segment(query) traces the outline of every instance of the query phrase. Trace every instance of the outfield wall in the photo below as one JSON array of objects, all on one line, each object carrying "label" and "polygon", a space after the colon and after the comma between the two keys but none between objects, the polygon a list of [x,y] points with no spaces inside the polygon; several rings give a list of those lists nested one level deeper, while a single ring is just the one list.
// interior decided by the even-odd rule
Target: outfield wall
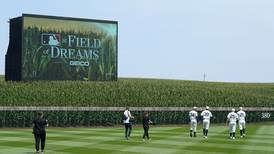
[{"label": "outfield wall", "polygon": [[[107,126],[122,125],[122,118],[124,107],[109,108],[111,107],[0,107],[0,127],[31,127],[33,118],[35,118],[37,111],[44,111],[44,115],[46,119],[48,119],[50,126],[57,127],[71,127],[82,126],[86,127],[99,126]],[[156,125],[177,124],[188,124],[189,120],[188,113],[191,108],[175,108],[171,107],[161,108],[147,108],[136,108],[131,107],[131,113],[136,117],[132,122],[135,124],[141,124],[142,116],[144,111],[149,111],[151,119],[155,122]],[[263,122],[274,121],[274,112],[273,108],[246,108],[247,117],[246,119],[248,123],[253,122]],[[226,121],[226,117],[229,112],[231,108],[213,108],[211,109],[213,116],[212,123],[223,123]],[[201,117],[199,117],[199,121],[201,121]],[[201,113],[199,110],[199,114]]]},{"label": "outfield wall", "polygon": [[[72,107],[66,106],[67,107],[61,106],[35,106],[0,106],[0,111],[124,111],[125,109],[125,107],[80,107],[76,107],[70,106]],[[192,107],[130,107],[130,110],[133,111],[188,111],[192,110]],[[245,107],[244,110],[247,111],[274,111],[274,107]],[[210,110],[213,111],[229,111],[233,108],[231,107],[211,107]],[[198,112],[199,111],[201,111],[204,109],[201,107],[197,107]]]}]

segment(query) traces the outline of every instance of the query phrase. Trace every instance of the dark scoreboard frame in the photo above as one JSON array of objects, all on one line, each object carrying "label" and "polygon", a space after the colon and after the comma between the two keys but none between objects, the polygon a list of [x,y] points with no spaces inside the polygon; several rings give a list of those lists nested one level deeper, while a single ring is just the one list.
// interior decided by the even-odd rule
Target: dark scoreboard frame
[{"label": "dark scoreboard frame", "polygon": [[7,53],[6,52],[5,61],[5,80],[8,81],[30,81],[22,79],[22,73],[23,69],[22,68],[22,64],[23,40],[24,36],[23,32],[24,26],[24,18],[27,17],[45,18],[48,19],[66,20],[77,21],[90,22],[115,24],[117,28],[116,31],[116,61],[115,59],[116,63],[115,62],[117,72],[116,73],[116,81],[118,77],[118,21],[106,20],[93,19],[81,18],[70,17],[54,16],[46,15],[26,14],[22,14],[22,16],[10,19],[9,24],[10,22],[10,30],[9,34],[10,34],[9,40],[10,40]]}]

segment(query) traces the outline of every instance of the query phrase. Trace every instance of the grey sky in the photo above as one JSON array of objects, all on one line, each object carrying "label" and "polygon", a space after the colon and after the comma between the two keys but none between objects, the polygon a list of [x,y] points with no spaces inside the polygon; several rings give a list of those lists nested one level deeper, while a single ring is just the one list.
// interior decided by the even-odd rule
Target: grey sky
[{"label": "grey sky", "polygon": [[119,38],[118,73],[119,77],[138,77],[179,79],[192,80],[202,80],[204,71],[207,75],[207,80],[212,81],[237,82],[274,82],[274,44],[274,0],[114,0],[79,0],[75,1],[61,0],[49,0],[45,1],[33,0],[9,0],[1,4],[0,15],[0,74],[4,74],[4,63],[5,55],[8,45],[8,40],[9,26],[7,22],[9,18],[19,16],[23,13],[75,17],[97,19],[115,20],[119,22]]}]

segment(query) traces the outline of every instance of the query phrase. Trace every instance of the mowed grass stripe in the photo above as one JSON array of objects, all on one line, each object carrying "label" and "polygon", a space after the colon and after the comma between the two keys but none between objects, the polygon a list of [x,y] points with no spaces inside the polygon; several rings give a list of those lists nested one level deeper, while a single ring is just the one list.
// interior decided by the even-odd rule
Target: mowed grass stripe
[{"label": "mowed grass stripe", "polygon": [[[242,139],[238,138],[235,140],[228,139],[227,127],[218,125],[211,125],[209,133],[209,137],[207,140],[203,139],[201,134],[202,130],[198,129],[198,138],[189,138],[189,126],[177,127],[151,127],[150,132],[152,139],[150,142],[141,142],[143,131],[140,127],[136,128],[134,126],[131,141],[124,141],[124,132],[123,127],[119,128],[103,128],[102,132],[99,128],[61,128],[49,128],[47,135],[47,143],[46,147],[47,153],[60,154],[71,154],[96,153],[101,154],[106,153],[121,154],[125,153],[128,154],[145,153],[149,154],[156,153],[165,153],[170,154],[183,153],[200,154],[204,153],[208,154],[210,153],[214,154],[237,153],[246,153],[250,154],[261,153],[267,154],[274,153],[274,149],[273,147],[274,141],[270,139],[274,134],[274,126],[269,125],[265,126],[255,125],[250,125],[247,130],[248,133],[247,138]],[[0,128],[0,154],[5,153],[10,150],[15,153],[29,153],[34,151],[34,141],[33,136],[31,133],[31,129],[1,130]],[[13,134],[19,134],[17,136]],[[12,136],[7,136],[9,134]]]},{"label": "mowed grass stripe", "polygon": [[[149,144],[144,143],[139,139],[137,142],[135,140],[135,143],[140,143],[140,142],[144,144],[138,144],[137,144],[132,147],[132,146],[130,147],[121,149],[120,151],[126,151],[130,152],[133,150],[140,149],[141,152],[145,153],[144,150],[147,151],[148,149],[152,149],[148,151],[152,151],[156,153],[159,150],[159,148],[162,153],[175,153],[179,150],[177,148],[184,146],[186,145],[184,139],[185,133],[183,133],[182,129],[183,128],[176,128],[170,131],[175,131],[173,130],[180,132],[180,133],[173,134],[175,133],[170,133],[174,135],[168,135],[164,137],[158,137],[153,138],[153,141],[149,142]],[[118,142],[112,141],[108,142],[103,142],[101,143],[106,143],[110,146],[114,144],[118,144],[116,143]],[[219,131],[219,129],[212,128],[213,131]],[[196,144],[192,142],[194,141],[190,142],[187,143],[189,143],[188,145]],[[153,131],[151,131],[151,134],[153,134]],[[166,149],[170,149],[168,150],[166,152]],[[187,136],[189,135],[187,132]],[[182,135],[183,134],[184,134],[184,136]],[[177,136],[180,135],[182,136]],[[214,132],[213,134],[215,134]],[[175,146],[176,148],[174,148]],[[163,141],[165,142],[162,142]]]},{"label": "mowed grass stripe", "polygon": [[[266,125],[268,126],[259,126],[259,127],[254,134],[250,135],[249,136],[250,139],[242,146],[240,153],[244,154],[248,152],[251,154],[263,153],[264,154],[273,154],[274,152],[273,141],[274,141],[273,139],[271,143],[271,140],[262,140],[255,137],[258,136],[263,136],[267,137],[268,136],[272,136],[274,135],[274,131],[273,126],[272,126]],[[255,149],[251,148],[249,147],[255,147]],[[254,149],[250,151],[249,150],[249,149]]]},{"label": "mowed grass stripe", "polygon": [[[186,137],[185,142],[185,146],[181,147],[178,150],[179,154],[182,151],[189,151],[199,153],[204,153],[208,152],[213,153],[219,153],[219,151],[212,151],[202,150],[199,148],[195,148],[198,147],[202,144],[206,143],[213,139],[217,136],[219,136],[225,132],[223,131],[227,128],[226,127],[218,125],[218,126],[211,125],[209,129],[208,138],[208,139],[203,138],[203,135],[201,134],[198,139],[198,137],[194,138],[190,138],[188,133],[188,137]],[[202,129],[199,131],[202,132]]]},{"label": "mowed grass stripe", "polygon": [[241,138],[237,137],[236,138],[235,140],[231,140],[228,136],[229,135],[225,135],[221,136],[217,136],[219,137],[217,138],[210,139],[210,143],[218,143],[222,142],[228,144],[236,144],[234,143],[241,144],[246,143],[247,141],[247,139],[248,141],[248,143],[255,145],[266,144],[272,144],[274,140],[268,140],[256,139],[248,140],[251,137],[250,136],[250,135],[245,138]]},{"label": "mowed grass stripe", "polygon": [[[164,137],[166,138],[160,138],[160,140],[157,136],[156,139],[154,138],[153,137],[155,135],[152,130],[152,134],[153,142],[151,142],[149,146],[154,146],[163,147],[163,146],[175,148],[173,147],[178,146],[189,146],[201,141],[205,139],[202,138],[202,135],[198,133],[198,137],[196,138],[190,138],[189,136],[189,132],[185,132],[189,130],[188,129],[184,129],[184,131],[181,131],[183,129],[179,129],[180,131],[177,135],[169,136]],[[211,133],[211,136],[214,136],[218,134],[219,133],[213,132],[215,133]],[[199,132],[203,131],[201,129],[197,131]]]},{"label": "mowed grass stripe", "polygon": [[[95,144],[96,149],[102,149],[107,150],[105,149],[113,150],[117,150],[123,152],[132,152],[136,151],[136,148],[139,149],[138,145],[143,146],[142,150],[138,150],[139,152],[146,153],[152,153],[149,151],[153,151],[153,154],[155,151],[159,151],[159,148],[161,152],[170,153],[171,153],[171,149],[170,151],[169,148],[162,148],[156,147],[158,148],[149,147],[145,147],[143,142],[141,141],[141,137],[135,137],[133,138],[129,141],[124,141],[124,139],[121,140],[121,136],[118,136],[120,137],[114,139],[109,136],[105,138],[104,137],[105,141],[101,142],[97,142],[96,146]],[[168,133],[161,134],[165,136],[178,135],[178,133],[171,133],[168,135],[167,135]],[[171,128],[173,129],[168,128],[170,129],[164,129],[166,130],[164,131],[169,130],[172,132],[174,132],[174,130],[180,129],[182,128]],[[98,141],[98,137],[94,137],[97,139]],[[122,142],[116,142],[120,140]],[[136,146],[132,146],[133,143]],[[173,153],[176,150],[172,150]],[[67,151],[66,149],[63,151]],[[93,137],[92,137],[93,139],[95,138]],[[121,131],[123,131],[122,129]],[[158,132],[157,130],[156,132]],[[101,136],[100,138],[102,138]],[[163,138],[162,136],[161,138]]]},{"label": "mowed grass stripe", "polygon": [[[151,149],[152,153],[175,153],[179,152],[178,148],[183,147],[185,147],[187,143],[188,145],[189,146],[195,144],[195,142],[187,142],[184,140],[189,140],[188,133],[182,133],[183,132],[181,128],[179,129],[178,128],[173,130],[179,130],[179,133],[180,131],[181,136],[176,135],[166,136],[165,138],[161,138],[161,139],[156,138],[156,140],[155,141],[153,137],[153,141],[149,142],[149,144],[138,145],[133,148],[132,147],[121,150],[122,151],[126,151],[137,150],[138,147],[139,151],[144,152],[143,150],[145,149],[145,151],[149,148]],[[187,150],[180,150],[181,151],[183,151],[187,152]],[[167,151],[162,149],[170,149]],[[218,131],[213,128],[212,130]],[[194,140],[198,138],[193,138]],[[188,136],[187,137],[187,138],[184,137]],[[186,129],[188,130],[187,127]],[[152,133],[153,135],[153,130]],[[197,139],[196,142],[197,144]],[[156,149],[158,150],[155,150]]]},{"label": "mowed grass stripe", "polygon": [[[116,146],[119,150],[124,148],[125,146],[123,143],[128,144],[127,142],[124,142],[123,133],[116,133],[116,135],[110,134],[105,132],[104,135],[106,136],[102,136],[102,134],[95,136],[83,137],[85,138],[80,139],[80,143],[81,142],[85,141],[85,143],[92,141],[91,143],[98,149],[107,149],[107,147],[110,147],[110,150],[114,150],[114,146]],[[122,141],[122,144],[120,143],[119,145],[105,145],[104,143],[110,142],[114,143],[118,141]],[[78,145],[74,143],[65,142],[63,144],[61,141],[61,145],[71,144]],[[142,142],[141,143],[138,136],[138,141],[136,140],[135,144],[137,143],[141,144]],[[163,130],[170,130],[170,128],[166,128]],[[60,145],[60,143],[56,142],[54,143]],[[85,147],[88,147],[92,144],[86,144],[89,145]],[[64,150],[60,150],[63,151],[67,151],[65,148]],[[79,140],[74,140],[77,142],[79,142]],[[120,131],[124,131],[122,128]],[[128,150],[128,151],[132,152],[132,150]],[[122,150],[122,151],[126,151],[127,150]],[[130,142],[132,143],[132,139]],[[177,135],[178,133],[174,134]],[[139,132],[141,132],[140,130]],[[156,132],[158,132],[157,130]]]},{"label": "mowed grass stripe", "polygon": [[[51,136],[56,136],[56,137],[65,135],[72,136],[105,136],[105,134],[108,134],[108,136],[124,136],[124,130],[120,128],[114,131],[110,129],[107,130],[109,131],[98,131],[94,130],[84,131],[63,131],[65,132],[50,131],[49,129],[48,133]],[[143,131],[143,130],[133,128],[132,132],[132,136],[138,136],[142,135]],[[153,130],[153,133],[162,134],[160,135],[166,134],[170,134],[174,132],[165,132],[158,130]],[[175,132],[174,134],[176,135],[179,134]]]},{"label": "mowed grass stripe", "polygon": [[[247,151],[252,152],[257,151],[259,148],[259,151],[266,151],[270,152],[273,151],[273,148],[268,148],[270,147],[266,145],[268,144],[262,144],[254,146],[255,145],[246,146],[242,146],[245,145],[248,141],[252,142],[252,140],[248,138],[243,139],[239,140],[230,140],[224,134],[220,134],[220,135],[213,139],[205,141],[203,141],[208,143],[206,144],[202,144],[199,146],[197,147],[196,145],[196,150],[200,150],[201,152],[206,150],[212,152],[218,152],[225,151],[228,153],[236,153],[244,150],[246,153]],[[249,134],[251,136],[254,134],[256,134],[256,129],[257,131],[258,127],[253,127],[253,128],[248,131],[250,131]],[[195,147],[186,147],[187,149],[191,149]]]},{"label": "mowed grass stripe", "polygon": [[[74,145],[77,147],[78,146],[88,145],[87,144],[83,144],[83,143],[78,144],[76,143],[80,141],[74,142],[63,142],[65,141],[57,142],[53,142],[50,140],[51,139],[49,136],[48,142],[49,142],[53,144],[60,145],[64,145],[62,146],[67,145],[71,145],[75,146]],[[58,139],[63,140],[67,139],[68,140],[72,140],[76,138],[71,137],[73,138],[66,137],[62,137],[64,138],[60,138]],[[107,140],[105,139],[110,140],[115,140],[110,138],[112,137],[107,137],[106,139],[105,137],[101,140]],[[100,137],[96,136],[98,137],[91,137],[92,138],[98,141],[98,139],[102,138]],[[165,134],[169,134],[167,133],[162,133]],[[115,143],[117,141],[116,139]],[[99,144],[99,142],[96,143]],[[106,146],[102,147],[105,148],[105,147]],[[118,148],[121,149],[121,147]],[[174,133],[177,134],[179,133]],[[90,138],[90,137],[86,137],[89,138]],[[91,139],[87,139],[89,140]],[[76,141],[75,139],[74,141]],[[94,141],[93,142],[94,144]]]}]

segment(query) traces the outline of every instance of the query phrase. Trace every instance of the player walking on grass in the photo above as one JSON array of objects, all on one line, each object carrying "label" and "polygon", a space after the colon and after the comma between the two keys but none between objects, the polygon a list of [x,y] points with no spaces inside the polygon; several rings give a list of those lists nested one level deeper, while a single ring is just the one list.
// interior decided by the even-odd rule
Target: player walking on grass
[{"label": "player walking on grass", "polygon": [[130,120],[134,118],[131,114],[129,110],[129,107],[126,107],[126,110],[124,112],[124,118],[125,132],[125,138],[127,141],[130,137],[132,129],[132,124]]},{"label": "player walking on grass", "polygon": [[235,135],[237,122],[238,116],[236,112],[235,114],[235,110],[233,107],[232,110],[228,115],[227,118],[227,122],[229,122],[229,131],[230,137],[231,139],[235,139]]},{"label": "player walking on grass", "polygon": [[151,140],[149,136],[149,132],[148,134],[149,128],[149,124],[153,123],[152,122],[149,117],[149,113],[147,112],[145,112],[143,118],[142,123],[143,121],[143,126],[144,132],[143,137],[143,141],[145,141],[145,137],[149,140]]},{"label": "player walking on grass", "polygon": [[48,126],[47,119],[46,121],[43,117],[43,113],[42,112],[38,112],[37,114],[37,118],[33,120],[33,132],[35,140],[36,154],[39,154],[39,147],[41,142],[41,153],[43,154],[44,152],[46,137],[46,132],[45,127]]},{"label": "player walking on grass", "polygon": [[245,133],[246,123],[245,121],[246,113],[244,112],[242,107],[240,107],[238,112],[237,113],[239,119],[238,120],[239,127],[240,131],[241,138],[245,137]]},{"label": "player walking on grass", "polygon": [[194,106],[193,108],[194,109],[189,112],[190,124],[190,137],[194,137],[192,136],[196,137],[197,124],[197,120],[198,114],[196,110],[197,110],[197,107]]},{"label": "player walking on grass", "polygon": [[210,118],[212,117],[212,113],[209,111],[209,107],[207,105],[206,108],[203,112],[202,110],[201,116],[203,117],[203,132],[204,138],[208,138],[208,131],[210,124]]}]

